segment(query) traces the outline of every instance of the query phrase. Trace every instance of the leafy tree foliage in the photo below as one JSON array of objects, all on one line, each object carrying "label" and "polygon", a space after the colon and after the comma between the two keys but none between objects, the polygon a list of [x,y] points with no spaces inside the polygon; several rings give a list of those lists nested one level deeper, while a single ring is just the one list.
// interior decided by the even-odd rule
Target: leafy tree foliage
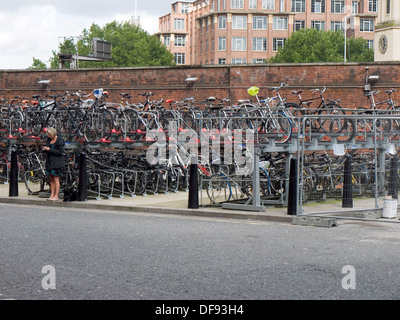
[{"label": "leafy tree foliage", "polygon": [[47,67],[47,65],[39,59],[38,59],[34,57],[33,58],[33,64],[28,68],[31,69],[46,69]]},{"label": "leafy tree foliage", "polygon": [[[138,26],[133,25],[129,22],[120,22],[114,21],[102,27],[93,23],[89,29],[84,29],[76,44],[72,39],[66,39],[59,46],[59,52],[53,51],[50,60],[51,68],[59,68],[59,60],[58,53],[73,54],[77,53],[83,56],[88,56],[92,55],[92,45],[94,37],[112,43],[112,61],[97,62],[87,61],[79,61],[79,68],[86,68],[120,67],[143,66],[169,66],[174,64],[174,57],[159,40],[156,36],[150,35]],[[65,67],[70,67],[67,63]]]},{"label": "leafy tree foliage", "polygon": [[[344,34],[340,31],[321,31],[314,29],[302,29],[293,33],[286,41],[284,46],[278,50],[276,56],[270,59],[269,62],[276,63],[297,63],[320,62],[344,62]],[[367,41],[362,38],[346,38],[346,61],[351,62],[365,62],[374,60],[374,55],[373,50],[367,48]]]}]

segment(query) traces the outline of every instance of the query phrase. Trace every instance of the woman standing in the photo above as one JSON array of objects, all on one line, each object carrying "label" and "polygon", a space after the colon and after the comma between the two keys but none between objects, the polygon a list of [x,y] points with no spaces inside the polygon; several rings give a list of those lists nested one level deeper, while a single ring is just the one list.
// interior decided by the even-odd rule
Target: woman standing
[{"label": "woman standing", "polygon": [[59,200],[60,182],[60,177],[62,173],[62,170],[65,164],[64,152],[64,148],[65,144],[62,136],[57,134],[56,128],[48,128],[46,131],[48,137],[46,142],[46,146],[42,148],[44,152],[47,153],[46,171],[49,176],[50,180],[50,186],[51,194],[48,200],[51,201],[55,201]]}]

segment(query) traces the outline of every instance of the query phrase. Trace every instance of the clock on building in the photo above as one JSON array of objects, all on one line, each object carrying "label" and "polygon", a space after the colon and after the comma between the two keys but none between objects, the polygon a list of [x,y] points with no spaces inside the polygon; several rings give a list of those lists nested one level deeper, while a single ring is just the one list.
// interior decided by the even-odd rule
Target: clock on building
[{"label": "clock on building", "polygon": [[379,39],[379,49],[382,54],[384,54],[386,52],[388,45],[388,40],[386,36],[384,35],[382,35]]}]

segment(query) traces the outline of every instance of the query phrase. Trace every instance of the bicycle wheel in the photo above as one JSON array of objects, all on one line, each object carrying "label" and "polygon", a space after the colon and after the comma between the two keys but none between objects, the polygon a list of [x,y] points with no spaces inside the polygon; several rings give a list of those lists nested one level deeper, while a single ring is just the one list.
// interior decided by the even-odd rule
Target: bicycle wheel
[{"label": "bicycle wheel", "polygon": [[270,118],[266,120],[266,124],[265,128],[267,133],[270,133],[275,135],[275,142],[278,143],[285,143],[290,140],[290,139],[292,135],[292,123],[289,119],[284,113],[280,112],[274,112]]},{"label": "bicycle wheel", "polygon": [[346,121],[344,117],[345,112],[339,104],[335,103],[330,103],[318,110],[317,114],[321,116],[318,120],[319,126],[322,131],[326,133],[339,133],[346,129]]},{"label": "bicycle wheel", "polygon": [[211,176],[209,180],[207,182],[207,189],[206,189],[209,200],[210,198],[211,204],[217,204],[228,201],[231,199],[232,193],[231,186],[228,180],[224,176],[219,174],[214,174],[216,175]]},{"label": "bicycle wheel", "polygon": [[25,184],[26,187],[29,195],[36,195],[40,193],[38,192],[44,191],[45,179],[43,172],[39,167],[38,169],[34,169],[32,170],[26,171],[24,176]]},{"label": "bicycle wheel", "polygon": [[301,126],[302,117],[305,115],[305,110],[297,104],[295,103],[289,102],[284,105],[287,112],[289,112],[289,115],[291,115],[290,120],[295,123],[291,123],[293,127],[300,128]]}]

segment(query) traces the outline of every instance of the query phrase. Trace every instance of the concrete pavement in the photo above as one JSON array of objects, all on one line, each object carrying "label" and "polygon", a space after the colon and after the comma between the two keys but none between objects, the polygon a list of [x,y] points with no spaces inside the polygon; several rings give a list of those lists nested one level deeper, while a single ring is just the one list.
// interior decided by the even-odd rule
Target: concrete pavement
[{"label": "concrete pavement", "polygon": [[[188,209],[188,201],[189,193],[184,191],[177,192],[161,193],[155,195],[151,194],[144,196],[140,195],[132,196],[125,194],[122,198],[118,196],[114,196],[111,198],[102,198],[98,200],[89,196],[88,200],[83,202],[76,201],[70,202],[51,202],[37,195],[29,195],[24,183],[18,183],[18,196],[9,197],[10,191],[9,184],[0,184],[0,202],[5,203],[14,203],[28,205],[34,205],[93,209],[133,212],[175,214],[182,215],[242,219],[287,222],[291,223],[293,217],[287,214],[287,207],[267,207],[265,212],[256,212],[224,209],[220,207],[201,205],[198,209]],[[200,198],[200,203],[207,203],[206,199],[202,202]],[[202,197],[207,197],[204,191]],[[199,198],[201,197],[201,193],[199,193]]]},{"label": "concrete pavement", "polygon": [[[126,194],[122,197],[118,196],[97,198],[89,196],[87,201],[81,202],[79,201],[67,202],[60,201],[56,202],[47,201],[43,194],[41,196],[35,195],[29,195],[24,183],[18,183],[18,196],[9,197],[10,191],[9,184],[0,184],[0,203],[13,203],[18,204],[91,209],[131,212],[154,213],[209,217],[284,222],[301,225],[329,227],[337,225],[336,219],[357,219],[373,221],[382,221],[399,222],[399,213],[395,219],[382,219],[382,209],[373,210],[374,206],[370,203],[373,199],[367,200],[363,199],[355,201],[354,210],[349,210],[345,208],[341,208],[341,201],[329,202],[319,209],[313,203],[303,208],[304,212],[311,211],[309,215],[293,216],[287,214],[287,207],[283,207],[271,205],[266,206],[266,210],[262,212],[231,209],[222,208],[218,206],[212,206],[208,205],[209,201],[205,192],[199,192],[199,199],[200,205],[199,209],[188,209],[188,203],[189,193],[184,191],[154,194],[130,196]],[[335,212],[335,214],[325,216],[324,212]],[[319,212],[319,215],[314,212]]]}]

